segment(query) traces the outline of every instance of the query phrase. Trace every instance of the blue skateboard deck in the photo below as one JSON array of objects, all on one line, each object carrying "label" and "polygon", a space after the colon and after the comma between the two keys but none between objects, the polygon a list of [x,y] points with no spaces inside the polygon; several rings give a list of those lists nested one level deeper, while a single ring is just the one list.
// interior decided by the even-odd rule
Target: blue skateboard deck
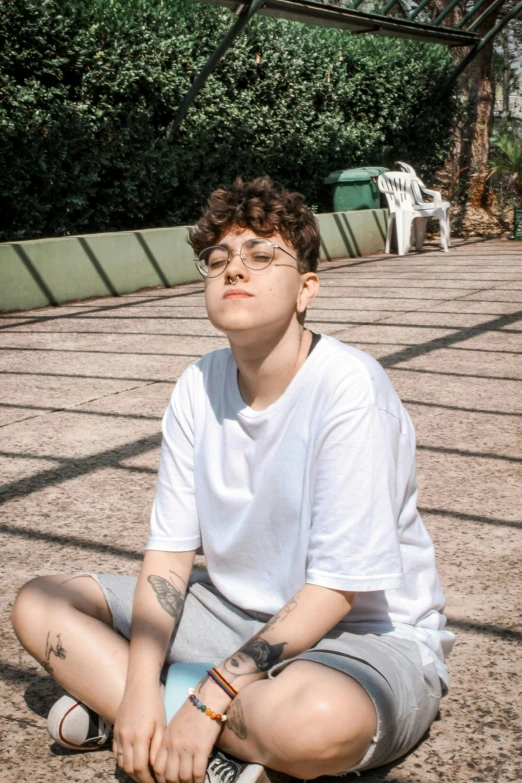
[{"label": "blue skateboard deck", "polygon": [[205,676],[207,670],[211,669],[215,663],[174,663],[169,668],[167,676],[164,699],[167,722],[168,723],[186,700],[188,688],[195,687],[200,680]]}]

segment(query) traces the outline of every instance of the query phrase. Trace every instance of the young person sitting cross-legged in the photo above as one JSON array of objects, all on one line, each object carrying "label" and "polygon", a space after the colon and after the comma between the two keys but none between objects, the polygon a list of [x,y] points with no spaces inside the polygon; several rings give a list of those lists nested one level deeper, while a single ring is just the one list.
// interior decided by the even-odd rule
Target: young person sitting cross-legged
[{"label": "young person sitting cross-legged", "polygon": [[[368,355],[329,336],[313,333],[304,327],[305,311],[318,292],[319,227],[299,194],[276,190],[268,177],[214,192],[190,239],[205,283],[206,306],[211,323],[227,335],[230,347],[210,353],[191,365],[178,380],[163,421],[163,445],[149,540],[139,578],[90,574],[39,577],[22,588],[13,610],[14,627],[22,644],[69,693],[52,708],[49,726],[55,740],[70,747],[89,748],[112,739],[116,762],[139,783],[196,783],[255,779],[260,764],[302,779],[366,769],[392,761],[412,748],[430,727],[448,683],[445,659],[454,637],[444,629],[443,602],[432,544],[416,509],[415,437],[411,421],[381,366]],[[164,663],[212,661],[216,664],[166,726],[161,680]],[[203,546],[209,573],[191,571],[198,547]]]}]

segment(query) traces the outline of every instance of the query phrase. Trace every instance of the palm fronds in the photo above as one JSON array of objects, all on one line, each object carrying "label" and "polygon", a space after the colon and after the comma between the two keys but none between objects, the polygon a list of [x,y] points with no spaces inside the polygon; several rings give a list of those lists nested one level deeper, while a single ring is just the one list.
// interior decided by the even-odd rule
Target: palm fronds
[{"label": "palm fronds", "polygon": [[495,175],[508,178],[509,185],[514,188],[518,196],[522,198],[522,134],[513,129],[506,128],[498,131],[492,138],[492,145],[494,148],[490,161],[490,172],[489,177]]}]

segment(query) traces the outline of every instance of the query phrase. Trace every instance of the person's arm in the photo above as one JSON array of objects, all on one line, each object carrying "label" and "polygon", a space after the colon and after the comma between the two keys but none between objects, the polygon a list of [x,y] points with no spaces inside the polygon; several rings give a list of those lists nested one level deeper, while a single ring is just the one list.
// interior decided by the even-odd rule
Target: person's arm
[{"label": "person's arm", "polygon": [[182,612],[188,583],[195,557],[195,551],[179,552],[168,552],[148,550],[145,554],[134,599],[128,671],[126,689],[159,686],[159,677],[165,658],[168,643],[174,628],[180,618]]},{"label": "person's arm", "polygon": [[[236,652],[216,667],[222,676],[239,692],[247,685],[266,676],[269,669],[281,662],[297,655],[312,647],[332,629],[350,610],[356,593],[327,588],[313,584],[307,584],[290,599],[279,612],[274,615],[262,629]],[[203,680],[198,687],[198,692],[214,702],[219,697],[218,707],[226,707],[228,698],[218,686],[210,680]],[[220,690],[225,699],[221,698]]]},{"label": "person's arm", "polygon": [[179,552],[167,552],[148,550],[145,555],[134,598],[131,636],[126,685],[115,723],[113,750],[117,763],[139,783],[153,783],[153,778],[149,769],[149,759],[158,751],[166,724],[165,712],[160,684],[160,675],[170,637],[182,613],[188,581],[194,561],[195,551]]},{"label": "person's arm", "polygon": [[[230,730],[240,738],[246,736],[240,701],[240,691],[252,682],[266,677],[269,669],[278,663],[297,655],[315,644],[349,612],[356,593],[341,591],[307,583],[259,632],[235,653],[215,667],[238,693],[231,708],[231,698],[207,675],[195,689],[197,697],[214,712],[228,715],[223,730]],[[175,715],[164,733],[161,745],[153,761],[157,783],[185,780],[203,783],[208,757],[220,734],[221,726],[195,708],[187,701]]]}]

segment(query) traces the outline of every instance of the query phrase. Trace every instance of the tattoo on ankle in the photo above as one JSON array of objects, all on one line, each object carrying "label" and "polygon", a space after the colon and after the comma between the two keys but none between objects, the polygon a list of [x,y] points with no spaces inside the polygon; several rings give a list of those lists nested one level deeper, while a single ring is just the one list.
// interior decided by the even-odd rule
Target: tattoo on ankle
[{"label": "tattoo on ankle", "polygon": [[224,727],[229,729],[241,740],[246,740],[248,735],[241,703],[238,697],[236,697],[227,712],[227,720]]},{"label": "tattoo on ankle", "polygon": [[170,581],[160,576],[154,575],[150,575],[147,580],[156,594],[160,606],[172,617],[177,621],[181,615],[184,602],[184,594]]},{"label": "tattoo on ankle", "polygon": [[58,658],[62,659],[66,659],[66,651],[61,640],[61,634],[56,634],[56,642],[54,647],[51,643],[50,638],[51,632],[49,631],[47,635],[45,651],[45,660],[40,663],[49,674],[53,674],[54,670],[50,663],[51,654]]}]

